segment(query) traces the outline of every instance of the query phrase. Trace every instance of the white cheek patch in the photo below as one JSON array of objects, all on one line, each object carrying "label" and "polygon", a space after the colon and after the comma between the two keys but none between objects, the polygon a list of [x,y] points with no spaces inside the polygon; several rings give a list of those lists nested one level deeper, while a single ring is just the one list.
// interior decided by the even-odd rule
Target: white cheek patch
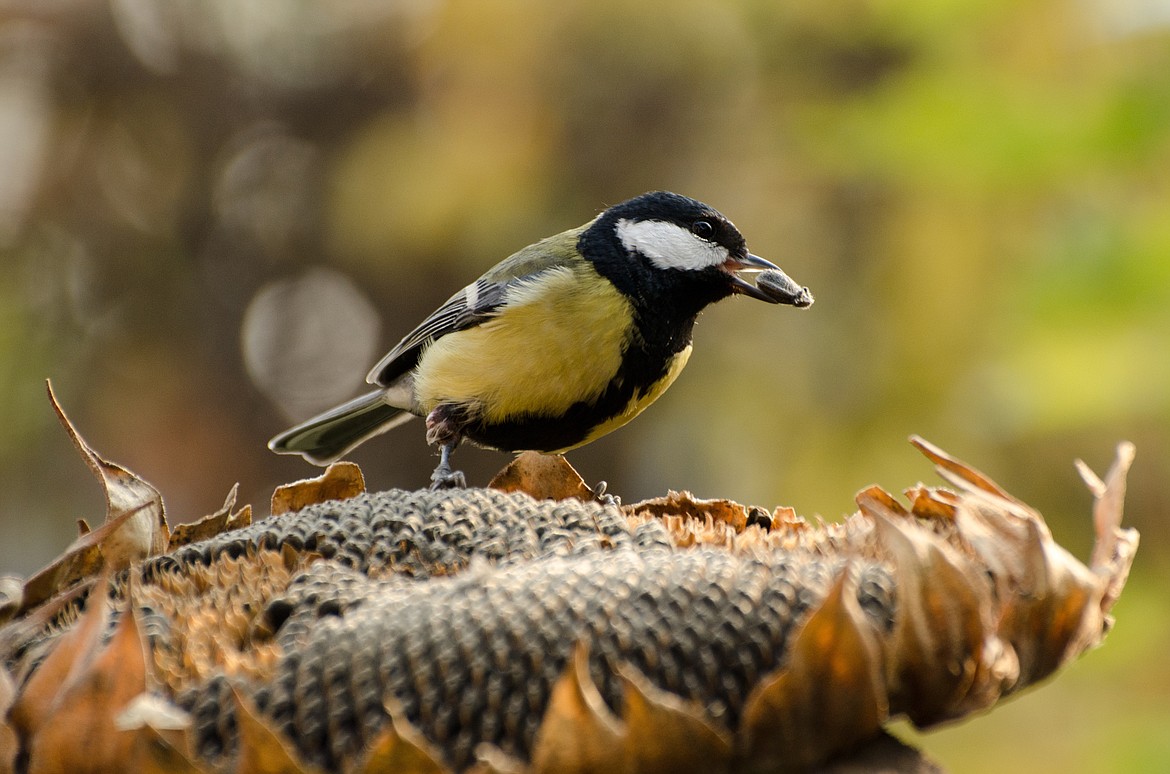
[{"label": "white cheek patch", "polygon": [[698,237],[689,230],[671,222],[661,221],[633,221],[622,219],[617,222],[616,231],[618,237],[627,250],[635,250],[645,256],[659,269],[699,270],[724,263],[731,257],[726,248]]}]

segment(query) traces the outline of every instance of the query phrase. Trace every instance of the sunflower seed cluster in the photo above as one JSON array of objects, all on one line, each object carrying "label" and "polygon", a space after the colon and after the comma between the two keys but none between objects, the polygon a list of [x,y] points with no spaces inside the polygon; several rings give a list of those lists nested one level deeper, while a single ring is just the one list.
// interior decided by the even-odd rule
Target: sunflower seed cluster
[{"label": "sunflower seed cluster", "polygon": [[[332,771],[353,761],[387,723],[385,700],[389,697],[457,770],[473,764],[476,745],[488,742],[524,760],[529,757],[553,687],[579,642],[588,649],[591,676],[611,710],[621,711],[620,667],[633,667],[660,688],[697,703],[714,722],[735,729],[749,693],[765,675],[782,664],[797,625],[822,599],[846,560],[771,550],[744,555],[715,548],[674,549],[657,521],[630,530],[619,510],[579,502],[538,503],[524,496],[471,490],[433,493],[391,492],[320,505],[178,552],[177,562],[199,561],[246,539],[271,548],[290,540],[327,557],[303,570],[262,615],[285,649],[272,681],[238,686],[309,761]],[[186,690],[178,699],[194,716],[197,751],[212,761],[232,754],[235,732],[227,680],[218,678]],[[859,601],[877,632],[889,628],[895,604],[891,576],[879,564],[855,564]]]}]

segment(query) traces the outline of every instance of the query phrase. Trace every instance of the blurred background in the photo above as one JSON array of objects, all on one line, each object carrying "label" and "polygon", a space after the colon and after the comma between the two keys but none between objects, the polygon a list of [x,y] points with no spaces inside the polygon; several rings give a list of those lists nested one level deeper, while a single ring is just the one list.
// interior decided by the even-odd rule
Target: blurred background
[{"label": "blurred background", "polygon": [[[7,0],[0,8],[0,572],[30,573],[50,560],[75,536],[75,518],[103,519],[101,492],[57,423],[43,392],[46,377],[91,445],[160,488],[172,523],[214,512],[234,482],[263,515],[273,486],[318,472],[298,459],[272,456],[264,445],[275,432],[359,391],[369,366],[432,308],[515,248],[590,219],[601,208],[650,189],[672,189],[709,202],[737,222],[751,246],[817,294],[808,313],[736,300],[713,307],[701,319],[688,372],[641,420],[569,457],[589,481],[604,479],[628,502],[679,488],[836,519],[853,510],[852,494],[871,482],[895,490],[934,477],[904,439],[917,432],[983,470],[1046,515],[1059,541],[1084,558],[1091,542],[1090,499],[1071,466],[1078,455],[1103,474],[1121,438],[1138,444],[1126,514],[1144,540],[1110,640],[1055,681],[981,719],[920,738],[952,771],[1139,772],[1170,769],[1170,603],[1166,596],[1170,462],[1170,0],[920,0],[822,3],[730,2],[342,0],[326,3],[268,0]],[[435,461],[417,421],[356,451],[371,488],[423,486]],[[508,456],[464,447],[455,460],[482,485]]]}]

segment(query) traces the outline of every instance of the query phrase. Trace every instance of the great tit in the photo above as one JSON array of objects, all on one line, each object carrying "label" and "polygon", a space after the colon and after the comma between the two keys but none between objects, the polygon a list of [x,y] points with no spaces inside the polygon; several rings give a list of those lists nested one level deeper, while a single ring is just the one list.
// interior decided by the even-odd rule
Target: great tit
[{"label": "great tit", "polygon": [[[280,454],[299,454],[316,465],[329,464],[370,438],[417,416],[425,417],[427,442],[440,446],[440,462],[432,476],[432,487],[465,486],[463,474],[450,468],[450,455],[462,440],[510,453],[528,449],[554,454],[582,446],[629,422],[672,385],[690,357],[693,324],[704,306],[734,294],[801,307],[812,304],[811,294],[788,279],[774,264],[748,252],[743,236],[726,217],[700,201],[669,192],[650,192],[611,207],[586,224],[522,248],[450,298],[404,338],[369,373],[366,380],[378,388],[272,438],[268,447]],[[736,275],[741,269],[768,270],[773,281],[756,286]]]}]

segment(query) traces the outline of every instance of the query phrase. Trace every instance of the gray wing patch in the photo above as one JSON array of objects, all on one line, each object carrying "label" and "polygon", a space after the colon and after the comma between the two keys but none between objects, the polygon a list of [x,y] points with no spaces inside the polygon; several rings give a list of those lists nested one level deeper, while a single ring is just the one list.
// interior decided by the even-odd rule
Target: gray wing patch
[{"label": "gray wing patch", "polygon": [[515,281],[503,283],[480,279],[455,294],[398,343],[371,371],[367,378],[369,383],[386,387],[415,366],[423,348],[436,339],[453,332],[473,327],[491,318],[503,303],[509,288]]},{"label": "gray wing patch", "polygon": [[367,378],[368,383],[389,387],[404,374],[415,367],[423,349],[431,342],[447,334],[473,327],[493,317],[506,301],[508,293],[516,284],[532,280],[547,271],[581,260],[576,251],[577,241],[585,226],[560,233],[523,248],[491,269],[480,279],[456,293],[429,316],[390,351],[371,371]]}]

